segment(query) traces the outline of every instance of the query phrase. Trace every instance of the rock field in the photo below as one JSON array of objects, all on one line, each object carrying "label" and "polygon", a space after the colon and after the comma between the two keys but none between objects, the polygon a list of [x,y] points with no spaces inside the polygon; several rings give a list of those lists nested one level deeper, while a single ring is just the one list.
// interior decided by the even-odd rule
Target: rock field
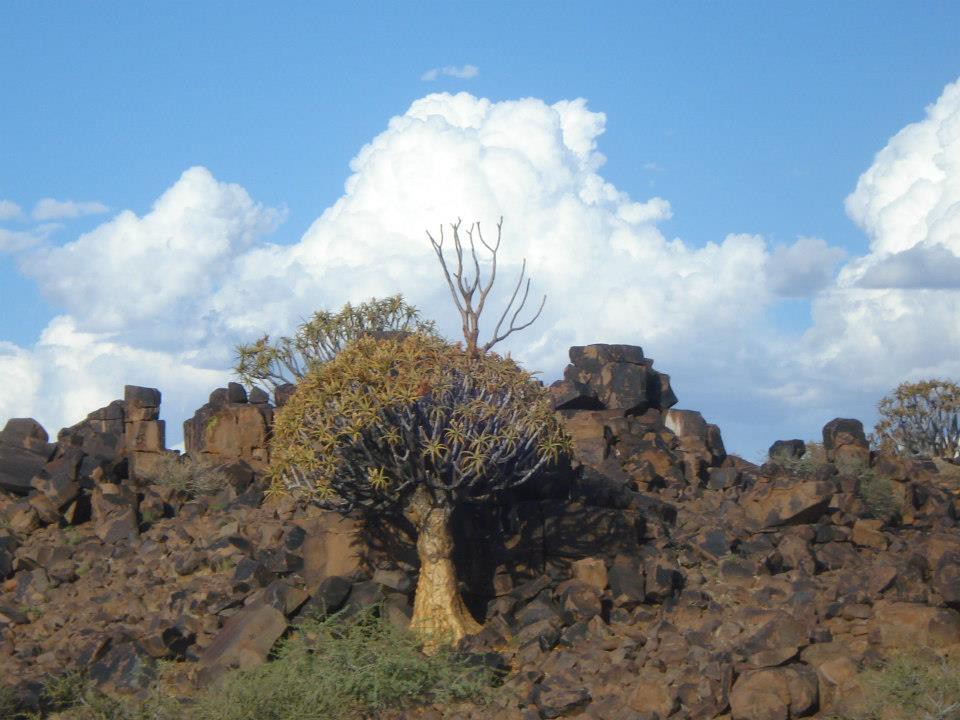
[{"label": "rock field", "polygon": [[[668,375],[657,372],[638,346],[594,345],[570,348],[571,365],[549,391],[574,441],[574,458],[496,504],[464,508],[457,519],[458,568],[465,598],[484,631],[463,641],[463,648],[510,672],[496,718],[532,718],[780,720],[828,716],[856,698],[856,671],[910,644],[960,654],[960,532],[956,523],[959,467],[923,459],[907,460],[870,453],[860,421],[839,418],[825,424],[820,461],[802,460],[804,442],[783,440],[770,449],[773,460],[760,467],[725,452],[720,431],[696,412],[678,409]],[[185,694],[232,668],[262,664],[276,641],[305,613],[382,603],[391,620],[403,624],[411,612],[417,570],[412,538],[402,518],[373,527],[286,499],[266,498],[264,478],[273,408],[266,393],[234,385],[216,390],[184,427],[187,454],[220,467],[228,481],[216,494],[197,497],[151,480],[167,452],[158,390],[128,386],[120,399],[50,439],[32,419],[11,419],[0,433],[0,666],[4,683],[34,691],[45,675],[79,667],[108,692],[136,692],[149,682],[158,659],[177,660],[175,678]],[[491,717],[491,708],[419,708],[416,717]]]}]

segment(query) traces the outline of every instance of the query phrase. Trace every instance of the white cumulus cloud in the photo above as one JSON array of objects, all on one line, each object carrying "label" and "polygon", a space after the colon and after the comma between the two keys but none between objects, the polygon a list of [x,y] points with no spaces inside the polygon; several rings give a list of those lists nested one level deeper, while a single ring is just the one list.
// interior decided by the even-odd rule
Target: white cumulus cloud
[{"label": "white cumulus cloud", "polygon": [[421,81],[433,81],[442,76],[451,77],[461,79],[471,79],[479,75],[479,68],[471,64],[467,64],[460,67],[450,65],[431,69],[421,75]]},{"label": "white cumulus cloud", "polygon": [[208,314],[210,299],[224,282],[230,282],[235,260],[280,223],[284,212],[255,203],[241,186],[217,181],[206,168],[190,168],[158,198],[149,212],[140,217],[128,209],[72,242],[59,247],[46,247],[23,260],[23,267],[54,302],[66,308],[84,329],[94,332],[124,332],[148,347],[182,347],[187,343],[202,343],[220,319]]},{"label": "white cumulus cloud", "polygon": [[834,270],[847,254],[843,249],[830,246],[823,240],[818,238],[800,237],[791,246],[779,245],[773,251],[767,265],[768,281],[773,292],[784,297],[808,297],[832,282]]},{"label": "white cumulus cloud", "polygon": [[960,284],[956,280],[960,250],[960,81],[948,85],[936,102],[928,107],[924,118],[898,131],[877,155],[845,202],[848,214],[870,238],[870,253],[847,263],[841,271],[836,284],[821,293],[813,303],[814,324],[805,339],[805,362],[838,383],[852,383],[850,392],[876,396],[905,380],[934,376],[960,377]]}]

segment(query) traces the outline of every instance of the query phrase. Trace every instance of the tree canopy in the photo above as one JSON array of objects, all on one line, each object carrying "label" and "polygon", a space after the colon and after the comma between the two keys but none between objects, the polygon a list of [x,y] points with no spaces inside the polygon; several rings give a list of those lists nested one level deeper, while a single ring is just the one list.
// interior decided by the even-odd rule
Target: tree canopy
[{"label": "tree canopy", "polygon": [[334,358],[308,371],[288,403],[277,412],[272,441],[272,479],[277,487],[342,510],[399,503],[421,484],[439,501],[455,504],[468,499],[483,499],[500,490],[523,483],[546,462],[556,459],[569,443],[542,386],[512,360],[492,353],[474,357],[458,346],[429,335],[415,332],[386,337],[363,336],[346,345]]},{"label": "tree canopy", "polygon": [[293,336],[283,336],[272,342],[268,334],[251,343],[238,345],[235,371],[241,381],[250,386],[258,385],[269,392],[284,384],[297,384],[309,370],[333,358],[348,342],[365,334],[414,330],[427,334],[435,334],[434,322],[422,320],[418,309],[406,303],[400,294],[382,299],[374,298],[355,306],[348,303],[337,313],[321,310],[314,313],[313,317],[299,326]]},{"label": "tree canopy", "polygon": [[875,429],[875,438],[880,448],[903,454],[920,454],[943,458],[960,458],[960,386],[951,381],[932,379],[923,381],[903,383],[879,402],[878,407],[881,418]]}]

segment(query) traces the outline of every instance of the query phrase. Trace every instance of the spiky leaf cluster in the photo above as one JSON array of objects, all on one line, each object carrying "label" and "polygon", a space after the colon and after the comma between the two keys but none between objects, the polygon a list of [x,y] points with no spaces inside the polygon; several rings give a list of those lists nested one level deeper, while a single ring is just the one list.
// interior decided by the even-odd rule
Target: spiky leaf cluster
[{"label": "spiky leaf cluster", "polygon": [[366,335],[347,345],[329,362],[316,366],[305,376],[286,405],[277,413],[271,447],[273,492],[286,492],[342,510],[380,507],[400,502],[418,486],[425,486],[437,501],[455,504],[467,499],[482,499],[528,480],[537,470],[569,449],[569,439],[555,415],[545,389],[511,359],[491,353],[474,358],[461,347],[419,332],[401,336],[378,338]]},{"label": "spiky leaf cluster", "polygon": [[247,386],[259,386],[268,391],[287,383],[295,384],[312,368],[333,358],[348,342],[365,334],[395,331],[416,331],[434,335],[434,322],[420,319],[419,310],[405,302],[400,294],[383,299],[373,299],[355,306],[348,303],[337,313],[318,310],[309,321],[302,323],[292,337],[283,336],[273,342],[267,334],[252,343],[238,345],[235,372]]},{"label": "spiky leaf cluster", "polygon": [[960,458],[960,386],[950,381],[932,379],[913,383],[902,383],[889,395],[884,397],[877,406],[881,417],[875,428],[875,439],[880,447],[897,453],[930,455],[943,458]]}]

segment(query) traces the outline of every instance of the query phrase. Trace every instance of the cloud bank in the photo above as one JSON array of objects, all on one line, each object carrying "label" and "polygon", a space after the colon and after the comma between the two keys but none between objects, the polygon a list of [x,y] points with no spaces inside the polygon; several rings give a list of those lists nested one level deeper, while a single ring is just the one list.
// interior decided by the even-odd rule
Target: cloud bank
[{"label": "cloud bank", "polygon": [[[260,205],[239,185],[221,182],[207,168],[189,168],[142,217],[127,210],[62,247],[44,246],[26,255],[22,267],[63,310],[31,348],[0,344],[0,373],[21,379],[0,397],[0,416],[35,415],[52,431],[119,395],[125,382],[161,387],[167,416],[177,424],[228,378],[233,346],[264,332],[288,332],[315,309],[401,292],[454,339],[459,322],[424,231],[458,218],[483,221],[486,234],[505,216],[499,276],[481,338],[490,332],[525,257],[536,298],[546,292],[547,305],[537,324],[499,345],[550,381],[561,374],[568,346],[598,341],[640,344],[675,381],[684,406],[702,409],[723,428],[729,443],[743,452],[818,427],[835,414],[862,414],[883,392],[910,375],[960,373],[958,294],[943,283],[905,286],[881,264],[920,245],[960,252],[960,139],[960,92],[954,84],[927,112],[927,118],[897,134],[861,178],[847,202],[848,212],[872,239],[869,255],[851,259],[833,276],[845,253],[820,239],[800,238],[792,245],[772,248],[756,234],[732,234],[698,248],[661,230],[672,211],[666,198],[633,198],[604,179],[598,143],[607,119],[580,99],[549,104],[537,99],[495,102],[465,94],[433,94],[417,100],[353,157],[343,195],[292,245],[269,242],[284,212]],[[779,304],[789,297],[811,298],[812,325],[803,335],[786,335],[773,320]]]}]

